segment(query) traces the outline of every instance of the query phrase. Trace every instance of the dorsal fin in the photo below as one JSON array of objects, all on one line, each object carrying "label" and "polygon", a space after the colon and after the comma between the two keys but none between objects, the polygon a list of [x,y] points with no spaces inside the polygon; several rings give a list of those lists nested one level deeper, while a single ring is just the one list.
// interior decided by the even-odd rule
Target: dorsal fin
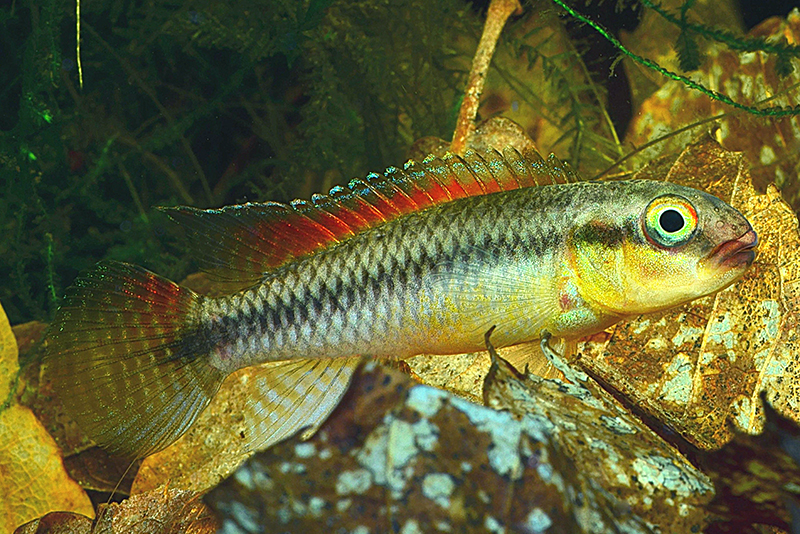
[{"label": "dorsal fin", "polygon": [[459,198],[493,193],[548,183],[562,183],[577,180],[571,170],[552,155],[546,162],[535,150],[523,155],[512,148],[507,148],[502,155],[496,151],[480,154],[470,151],[462,158],[448,153],[442,159],[430,156],[420,163],[409,160],[402,169],[388,168],[384,174],[370,173],[365,180],[355,179],[350,181],[347,188],[339,186],[332,188],[328,195],[315,194],[310,201],[295,200],[288,205],[275,202],[253,203],[206,210],[188,207],[162,208],[169,216],[185,228],[190,247],[206,269],[223,281],[234,282],[242,286],[255,283],[268,271],[286,262],[312,253],[364,230],[406,214]]}]

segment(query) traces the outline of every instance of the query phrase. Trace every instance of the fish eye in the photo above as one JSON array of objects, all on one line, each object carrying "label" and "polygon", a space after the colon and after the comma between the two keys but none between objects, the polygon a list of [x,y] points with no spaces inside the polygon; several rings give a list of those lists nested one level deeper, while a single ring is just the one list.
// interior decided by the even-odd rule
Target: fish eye
[{"label": "fish eye", "polygon": [[664,195],[653,200],[646,208],[643,219],[645,235],[652,243],[663,248],[672,248],[682,245],[691,239],[698,225],[698,219],[696,211],[692,204],[685,198],[674,195]]},{"label": "fish eye", "polygon": [[674,233],[680,231],[685,225],[685,221],[680,212],[674,209],[666,209],[659,215],[659,224],[662,230],[668,233]]}]

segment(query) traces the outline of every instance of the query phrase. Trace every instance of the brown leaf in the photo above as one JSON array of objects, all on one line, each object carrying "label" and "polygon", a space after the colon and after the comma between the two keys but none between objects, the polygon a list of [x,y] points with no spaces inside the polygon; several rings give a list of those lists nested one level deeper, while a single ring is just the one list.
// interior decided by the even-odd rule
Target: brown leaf
[{"label": "brown leaf", "polygon": [[0,367],[4,374],[0,374],[0,391],[5,392],[3,399],[10,399],[0,409],[0,533],[13,531],[15,527],[51,511],[74,511],[89,516],[93,515],[93,509],[85,492],[65,473],[57,446],[30,410],[10,400],[11,388],[18,367],[16,342],[4,311],[0,308]]},{"label": "brown leaf", "polygon": [[586,494],[613,495],[616,499],[605,502],[598,499],[595,512],[609,522],[606,531],[624,531],[624,519],[639,517],[664,532],[682,532],[699,531],[707,521],[706,504],[714,494],[706,476],[583,373],[572,370],[555,355],[558,367],[569,381],[543,379],[534,375],[522,376],[501,359],[495,359],[486,380],[484,394],[486,406],[509,411],[524,422],[536,422],[546,429],[546,437],[556,451],[556,465],[562,465],[561,474],[569,466],[582,466],[573,476],[576,485]]},{"label": "brown leaf", "polygon": [[92,524],[92,520],[88,517],[78,514],[67,512],[51,512],[42,517],[31,521],[21,526],[14,531],[14,534],[91,534]]},{"label": "brown leaf", "polygon": [[743,279],[724,291],[666,312],[641,317],[613,328],[611,336],[603,340],[590,340],[582,346],[581,365],[662,422],[679,431],[686,439],[703,448],[718,448],[731,437],[726,421],[730,416],[741,429],[751,433],[759,431],[763,420],[758,395],[764,389],[780,413],[796,419],[800,418],[797,332],[800,255],[800,237],[795,216],[774,187],[759,196],[751,185],[743,155],[725,151],[712,140],[705,139],[687,147],[665,177],[671,181],[703,189],[727,201],[742,211],[759,235],[760,243],[756,262]]},{"label": "brown leaf", "polygon": [[258,395],[257,384],[249,378],[258,372],[259,366],[241,369],[226,379],[215,397],[186,434],[167,448],[147,457],[143,462],[133,483],[132,494],[147,492],[166,484],[175,489],[200,491],[213,487],[229,474],[250,455],[245,437],[251,432],[240,408]]},{"label": "brown leaf", "polygon": [[[696,122],[700,118],[706,118],[725,113],[717,122],[720,127],[717,137],[724,147],[733,151],[742,151],[753,166],[751,171],[757,190],[764,191],[767,185],[775,182],[795,209],[800,208],[800,180],[796,179],[800,139],[800,116],[776,117],[761,117],[738,111],[685,86],[678,81],[667,81],[660,89],[644,102],[629,126],[625,141],[635,146],[641,146],[664,135]],[[794,71],[785,78],[779,78],[775,71],[776,56],[758,52],[737,52],[717,43],[709,50],[708,59],[691,77],[707,87],[723,92],[736,101],[752,105],[765,101],[762,106],[794,106],[800,104],[797,85],[800,80],[798,61],[794,60]],[[764,21],[750,32],[751,36],[768,38],[777,41],[800,42],[800,11],[793,11],[784,19],[775,17]],[[679,152],[698,132],[690,129],[640,152],[635,159],[643,163],[671,151]]]},{"label": "brown leaf", "polygon": [[[636,532],[651,531],[626,502],[619,499],[597,479],[582,475],[585,457],[580,457],[554,435],[562,432],[584,437],[583,447],[592,450],[592,463],[606,448],[574,427],[564,427],[541,416],[497,411],[479,406],[442,391],[410,381],[404,374],[370,363],[354,377],[350,392],[317,434],[307,442],[294,438],[255,455],[205,498],[227,524],[234,524],[245,532],[273,531],[292,532],[342,531],[399,532],[485,532],[489,531],[542,532],[552,526],[564,532],[601,532],[614,525]],[[639,480],[628,477],[628,483],[635,487],[640,508],[662,509],[670,495],[673,499],[671,526],[703,525],[702,515],[695,506],[712,498],[706,479],[663,444],[637,462]],[[537,403],[538,393],[507,369],[494,372],[494,384],[515,384],[533,396],[523,401]],[[627,437],[629,428],[614,412],[607,420],[593,420],[592,427],[605,424],[619,432],[618,439]],[[651,496],[658,491],[664,491],[662,500]],[[559,386],[554,383],[551,394],[556,395]],[[574,410],[574,403],[559,410]]]},{"label": "brown leaf", "polygon": [[[674,72],[681,72],[675,45],[681,31],[678,26],[669,22],[663,17],[652,9],[642,9],[635,31],[629,32],[621,30],[620,39],[627,48],[637,54],[655,61],[660,65]],[[699,0],[692,3],[692,8],[687,13],[690,21],[702,24],[712,19],[716,28],[723,29],[736,33],[741,33],[743,29],[739,3],[732,0]],[[661,74],[643,66],[624,56],[623,63],[629,82],[631,92],[632,110],[638,110],[642,102],[660,87],[666,81]],[[663,0],[657,4],[668,12],[677,13],[685,0]],[[698,44],[704,52],[706,41],[700,40]]]},{"label": "brown leaf", "polygon": [[14,335],[9,325],[8,320],[1,305],[0,307],[0,407],[5,406],[12,401],[11,397],[13,396],[12,387],[14,379],[19,371],[17,342]]},{"label": "brown leaf", "polygon": [[[95,446],[83,433],[76,423],[65,411],[62,401],[52,390],[51,384],[42,380],[40,365],[33,363],[24,367],[21,382],[25,384],[19,397],[19,403],[29,408],[59,446],[67,474],[85,489],[127,495],[129,494],[132,481],[138,467],[139,460],[132,465],[129,459],[111,456],[103,450]],[[25,328],[13,327],[18,341],[22,340],[29,348],[40,338],[47,325],[40,323],[26,323]]]},{"label": "brown leaf", "polygon": [[198,494],[190,491],[171,489],[160,489],[130,497],[121,503],[115,503],[99,509],[92,534],[211,534],[216,533],[219,525],[209,509],[200,500]]},{"label": "brown leaf", "polygon": [[[408,366],[412,377],[425,384],[444,389],[475,402],[482,402],[484,381],[490,366],[490,360],[488,351],[454,355],[417,355],[403,360]],[[539,342],[532,342],[496,349],[500,356],[511,363],[519,371],[527,368],[530,373],[546,378],[554,378],[560,376],[541,352]],[[575,343],[567,345],[561,341],[553,346],[559,353],[575,354]]]},{"label": "brown leaf", "polygon": [[698,459],[704,470],[713,480],[717,495],[709,507],[725,517],[728,531],[735,532],[756,521],[796,532],[800,524],[800,467],[800,427],[794,421],[780,416],[769,405],[765,404],[766,421],[763,432],[759,436],[736,432],[734,438],[720,450],[701,454]]}]

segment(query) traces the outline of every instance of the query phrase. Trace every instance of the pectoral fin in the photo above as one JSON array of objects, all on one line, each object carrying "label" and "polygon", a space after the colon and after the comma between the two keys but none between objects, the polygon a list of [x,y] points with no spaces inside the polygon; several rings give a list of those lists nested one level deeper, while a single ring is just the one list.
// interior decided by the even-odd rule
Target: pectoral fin
[{"label": "pectoral fin", "polygon": [[489,327],[496,326],[492,339],[496,346],[501,347],[532,340],[559,311],[552,281],[535,276],[536,269],[521,262],[509,262],[493,258],[488,253],[485,259],[467,264],[442,263],[431,277],[435,294],[444,295],[444,307],[450,310],[463,331],[471,332],[478,344]]}]

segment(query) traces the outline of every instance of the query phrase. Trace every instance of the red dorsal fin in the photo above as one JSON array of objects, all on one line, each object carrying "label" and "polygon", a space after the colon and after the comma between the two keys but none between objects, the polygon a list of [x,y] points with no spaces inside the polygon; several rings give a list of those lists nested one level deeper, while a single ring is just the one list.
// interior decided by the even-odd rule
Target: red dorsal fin
[{"label": "red dorsal fin", "polygon": [[197,254],[204,266],[223,280],[243,285],[254,283],[267,271],[295,258],[305,256],[364,230],[406,214],[459,198],[505,191],[547,183],[561,183],[575,179],[569,168],[552,156],[546,162],[535,151],[523,155],[508,147],[502,155],[495,150],[481,155],[469,151],[464,158],[450,154],[440,158],[429,156],[420,163],[409,161],[402,169],[390,168],[383,174],[372,173],[364,180],[354,179],[346,187],[336,186],[326,195],[315,194],[310,201],[295,200],[288,205],[274,202],[255,203],[205,210],[188,207],[163,208],[172,219],[180,223],[186,229],[192,251]]}]

